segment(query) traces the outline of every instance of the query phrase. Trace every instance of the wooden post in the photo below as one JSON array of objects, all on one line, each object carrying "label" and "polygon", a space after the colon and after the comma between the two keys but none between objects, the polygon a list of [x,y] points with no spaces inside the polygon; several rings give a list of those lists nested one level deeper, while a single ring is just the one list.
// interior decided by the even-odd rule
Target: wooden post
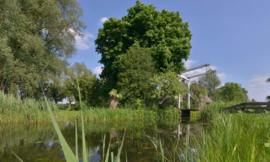
[{"label": "wooden post", "polygon": [[246,103],[247,102],[243,103],[243,106],[242,111],[245,111],[246,107]]}]

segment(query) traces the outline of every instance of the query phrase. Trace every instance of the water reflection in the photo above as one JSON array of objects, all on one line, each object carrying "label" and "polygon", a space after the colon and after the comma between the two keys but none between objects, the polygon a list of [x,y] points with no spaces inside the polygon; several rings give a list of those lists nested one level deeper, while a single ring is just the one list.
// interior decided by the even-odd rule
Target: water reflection
[{"label": "water reflection", "polygon": [[[129,162],[146,161],[156,161],[157,156],[155,148],[147,136],[157,139],[157,138],[161,139],[165,154],[170,154],[173,150],[173,145],[177,143],[179,148],[183,149],[182,153],[184,153],[188,150],[195,147],[190,142],[188,149],[186,149],[186,141],[190,141],[191,136],[197,136],[198,132],[201,132],[201,125],[198,123],[191,123],[188,121],[148,121],[131,121],[96,123],[85,123],[85,131],[88,154],[89,161],[104,161],[110,138],[111,138],[111,143],[110,150],[116,155],[125,130],[126,132],[121,157],[125,161],[126,157]],[[2,126],[0,130],[0,162],[9,162],[17,161],[16,157],[10,152],[13,151],[22,159],[26,162],[34,162],[38,161],[43,162],[58,162],[65,161],[61,147],[54,129],[51,124],[38,124],[40,125],[14,126]],[[62,132],[69,145],[75,153],[75,125],[69,122],[60,124]],[[81,156],[82,146],[81,125],[78,123],[78,140],[80,161],[82,161]],[[106,137],[105,154],[103,151],[103,140],[104,134]]]}]

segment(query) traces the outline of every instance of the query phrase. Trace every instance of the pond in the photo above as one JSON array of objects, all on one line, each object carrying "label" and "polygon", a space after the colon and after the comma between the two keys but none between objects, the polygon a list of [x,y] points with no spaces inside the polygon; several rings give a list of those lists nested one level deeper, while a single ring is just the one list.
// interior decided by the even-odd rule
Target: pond
[{"label": "pond", "polygon": [[[202,126],[200,123],[185,121],[168,121],[162,120],[158,121],[144,120],[133,121],[104,122],[100,123],[85,123],[85,137],[87,145],[88,160],[98,162],[104,160],[109,143],[111,138],[110,151],[116,156],[124,134],[125,134],[123,148],[121,154],[121,161],[137,162],[139,161],[150,162],[157,161],[157,155],[156,150],[152,142],[159,137],[165,154],[169,154],[173,152],[173,146],[177,145],[184,151],[179,153],[179,157],[183,155],[186,150],[186,142],[190,138],[198,136],[202,130]],[[36,125],[1,126],[0,127],[0,162],[13,162],[20,161],[14,156],[13,152],[25,162],[58,162],[65,161],[63,153],[57,135],[54,130],[52,124],[38,124]],[[64,136],[72,150],[75,151],[75,128],[74,123],[67,122],[60,124],[60,127]],[[82,143],[80,123],[78,125],[78,140],[80,161],[82,161]],[[191,142],[187,148],[193,151],[195,146]],[[105,151],[103,151],[103,147],[104,135],[105,137]]]}]

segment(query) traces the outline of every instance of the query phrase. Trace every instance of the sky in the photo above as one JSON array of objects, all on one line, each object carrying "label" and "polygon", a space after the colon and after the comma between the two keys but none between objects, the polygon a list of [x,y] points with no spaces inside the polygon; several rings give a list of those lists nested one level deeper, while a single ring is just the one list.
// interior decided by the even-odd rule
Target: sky
[{"label": "sky", "polygon": [[[270,13],[269,8],[270,4],[269,0],[183,0],[140,0],[146,5],[153,4],[159,12],[164,9],[171,11],[179,11],[184,22],[189,22],[189,28],[193,35],[191,41],[192,48],[189,59],[185,63],[185,68],[191,68],[207,63],[211,64],[210,69],[216,69],[223,85],[227,82],[233,82],[240,83],[244,88],[248,90],[250,99],[254,98],[258,101],[265,101],[266,96],[270,94],[270,84],[266,84],[266,79],[270,77]],[[127,9],[135,5],[136,0],[78,0],[84,12],[81,19],[85,23],[87,27],[83,32],[85,38],[76,37],[76,44],[77,52],[76,56],[68,60],[72,64],[75,62],[84,62],[88,68],[92,70],[95,74],[100,74],[102,65],[98,63],[101,57],[95,50],[95,45],[94,40],[97,38],[98,30],[103,27],[103,22],[112,17],[121,18],[127,14]],[[205,72],[205,67],[194,72],[187,74],[190,75]]]}]

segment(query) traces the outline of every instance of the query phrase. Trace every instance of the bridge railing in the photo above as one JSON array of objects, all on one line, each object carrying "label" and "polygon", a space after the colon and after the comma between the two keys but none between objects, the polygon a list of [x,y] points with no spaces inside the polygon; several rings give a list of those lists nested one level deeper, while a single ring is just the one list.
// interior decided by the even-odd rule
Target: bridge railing
[{"label": "bridge railing", "polygon": [[240,104],[239,104],[226,108],[221,109],[220,112],[224,111],[229,112],[235,112],[239,110],[240,110],[244,111],[249,109],[256,110],[270,110],[270,102],[245,102]]}]

